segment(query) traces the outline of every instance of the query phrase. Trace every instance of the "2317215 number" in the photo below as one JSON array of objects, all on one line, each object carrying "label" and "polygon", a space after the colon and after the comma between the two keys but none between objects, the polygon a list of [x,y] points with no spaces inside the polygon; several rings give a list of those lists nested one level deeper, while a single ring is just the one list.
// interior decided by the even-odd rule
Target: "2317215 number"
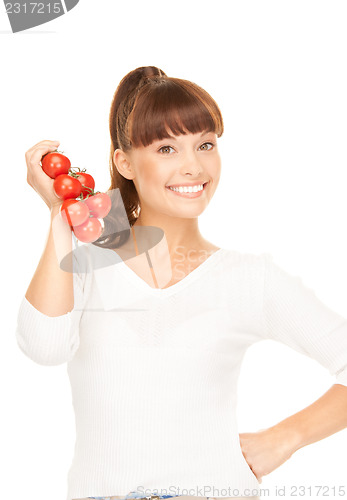
[{"label": "2317215 number", "polygon": [[51,2],[44,3],[42,2],[36,3],[32,2],[16,3],[7,2],[5,4],[6,12],[9,14],[24,13],[49,14],[53,13],[56,14],[63,13],[62,6],[60,2],[56,2],[52,4]]}]

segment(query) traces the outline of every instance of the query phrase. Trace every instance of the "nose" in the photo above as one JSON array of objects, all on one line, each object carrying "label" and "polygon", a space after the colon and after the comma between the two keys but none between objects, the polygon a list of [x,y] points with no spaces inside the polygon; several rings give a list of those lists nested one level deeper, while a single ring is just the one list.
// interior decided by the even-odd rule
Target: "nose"
[{"label": "nose", "polygon": [[194,151],[187,151],[182,158],[182,160],[181,173],[184,175],[188,173],[192,175],[192,176],[196,176],[202,171],[202,167],[200,163],[199,159],[197,155]]}]

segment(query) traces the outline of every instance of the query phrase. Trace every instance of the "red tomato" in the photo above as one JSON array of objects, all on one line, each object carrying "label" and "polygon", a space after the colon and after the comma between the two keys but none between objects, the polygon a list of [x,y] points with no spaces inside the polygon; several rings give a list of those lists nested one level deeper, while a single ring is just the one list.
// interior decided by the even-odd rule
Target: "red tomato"
[{"label": "red tomato", "polygon": [[76,227],[73,227],[73,231],[77,239],[83,242],[87,243],[96,241],[100,237],[103,230],[101,223],[98,219],[93,217],[89,217],[83,224]]},{"label": "red tomato", "polygon": [[89,217],[89,210],[86,204],[82,201],[77,200],[73,199],[66,199],[60,207],[60,212],[63,220],[70,226],[78,226],[84,223]]},{"label": "red tomato", "polygon": [[82,188],[81,183],[75,178],[69,175],[65,174],[61,174],[54,180],[53,187],[56,195],[60,198],[65,200],[72,198],[76,198],[80,195]]},{"label": "red tomato", "polygon": [[[80,173],[76,173],[76,175],[78,179],[84,187],[82,187],[82,189],[81,193],[83,197],[84,198],[91,193],[91,190],[94,190],[95,186],[95,180],[90,174],[82,172]],[[87,189],[87,188],[91,188],[92,189]]]},{"label": "red tomato", "polygon": [[109,212],[111,208],[112,203],[110,197],[105,193],[97,193],[97,194],[90,196],[84,200],[85,203],[88,207],[92,216],[98,218],[104,218]]},{"label": "red tomato", "polygon": [[70,160],[67,157],[60,153],[55,152],[51,152],[44,155],[41,160],[42,168],[49,177],[54,179],[58,176],[62,174],[68,174],[71,164]]}]

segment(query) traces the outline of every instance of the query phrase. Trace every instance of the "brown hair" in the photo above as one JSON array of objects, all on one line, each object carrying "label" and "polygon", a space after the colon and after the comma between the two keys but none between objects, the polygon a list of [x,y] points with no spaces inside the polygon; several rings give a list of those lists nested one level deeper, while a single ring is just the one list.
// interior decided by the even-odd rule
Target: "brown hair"
[{"label": "brown hair", "polygon": [[130,227],[136,222],[140,208],[139,198],[133,181],[125,178],[118,171],[114,163],[114,151],[119,148],[126,152],[133,148],[150,145],[154,140],[168,138],[172,132],[174,135],[212,131],[219,137],[223,134],[224,128],[222,116],[219,107],[212,97],[198,85],[187,80],[169,77],[159,68],[152,66],[144,66],[136,69],[128,73],[120,82],[113,97],[109,117],[109,126],[111,138],[110,165],[111,185],[109,189],[112,200],[112,207],[104,222],[105,226],[104,233],[94,244],[104,248],[117,248],[127,241],[130,234],[130,229],[122,230],[117,232],[117,228],[124,227],[119,221],[121,211],[117,205],[115,194],[118,187],[128,219]]}]

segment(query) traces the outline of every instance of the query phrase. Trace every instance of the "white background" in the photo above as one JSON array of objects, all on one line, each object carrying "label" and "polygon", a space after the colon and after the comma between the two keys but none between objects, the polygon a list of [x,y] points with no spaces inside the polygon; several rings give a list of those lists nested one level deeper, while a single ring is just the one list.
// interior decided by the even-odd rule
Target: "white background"
[{"label": "white background", "polygon": [[[176,1],[153,1],[139,2],[82,0],[65,16],[22,33],[12,34],[3,8],[0,16],[1,72],[0,102],[2,133],[1,149],[2,195],[6,209],[2,210],[2,251],[1,420],[1,497],[31,500],[66,500],[66,477],[74,449],[74,418],[66,366],[46,367],[35,364],[20,351],[15,341],[16,313],[42,254],[49,227],[49,211],[42,200],[26,181],[25,151],[42,139],[56,140],[75,166],[83,167],[95,177],[97,190],[109,189],[108,159],[110,143],[107,118],[113,94],[122,76],[139,66],[155,65],[171,76],[192,80],[207,90],[216,99],[224,116],[225,132],[219,143],[222,159],[222,178],[208,210],[199,218],[203,236],[218,246],[256,253],[269,252],[280,266],[303,279],[326,304],[347,318],[346,156],[347,108],[346,87],[347,7],[345,1]],[[335,379],[315,361],[277,343],[266,340],[248,349],[240,375],[238,416],[240,432],[251,432],[268,427],[311,404],[333,385]],[[314,487],[328,485],[328,497],[333,497],[333,487],[346,486],[346,429],[335,435],[297,451],[290,460],[264,478],[260,488],[270,488],[270,498],[276,498],[275,487],[286,486],[285,499],[303,495],[290,487],[307,485],[306,497],[324,496]]]}]

